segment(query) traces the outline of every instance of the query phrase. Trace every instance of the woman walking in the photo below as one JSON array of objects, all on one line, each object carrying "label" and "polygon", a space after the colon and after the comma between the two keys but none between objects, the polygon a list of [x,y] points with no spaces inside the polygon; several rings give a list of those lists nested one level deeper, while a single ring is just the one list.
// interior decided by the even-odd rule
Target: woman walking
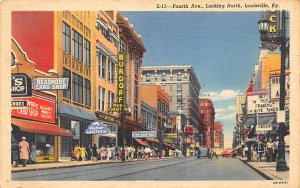
[{"label": "woman walking", "polygon": [[93,161],[96,162],[97,160],[98,155],[97,151],[97,147],[95,143],[92,148],[92,153]]},{"label": "woman walking", "polygon": [[80,148],[78,144],[77,144],[74,149],[74,154],[76,158],[77,161],[79,161],[80,155]]},{"label": "woman walking", "polygon": [[82,161],[85,161],[86,160],[86,156],[87,152],[84,146],[82,145],[80,148],[80,152]]},{"label": "woman walking", "polygon": [[29,148],[29,144],[26,140],[26,137],[23,137],[21,138],[22,140],[19,144],[20,158],[23,164],[23,167],[26,167],[26,164],[29,158],[29,154],[30,150]]},{"label": "woman walking", "polygon": [[104,160],[105,154],[105,149],[102,145],[99,150],[100,155],[100,159],[103,160]]}]

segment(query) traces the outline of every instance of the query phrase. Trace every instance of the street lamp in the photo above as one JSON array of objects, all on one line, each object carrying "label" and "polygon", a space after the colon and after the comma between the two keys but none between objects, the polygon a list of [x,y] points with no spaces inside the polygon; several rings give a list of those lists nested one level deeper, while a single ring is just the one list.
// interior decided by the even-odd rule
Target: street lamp
[{"label": "street lamp", "polygon": [[[285,107],[285,62],[288,50],[287,45],[290,39],[286,37],[286,12],[284,9],[282,12],[281,24],[280,37],[267,37],[266,34],[266,30],[268,33],[268,25],[270,22],[264,19],[258,21],[259,26],[259,30],[261,34],[261,41],[263,42],[267,42],[276,43],[280,45],[281,55],[281,59],[280,80],[280,106],[279,110],[284,113]],[[283,121],[284,122],[279,122],[279,137],[278,152],[278,156],[276,168],[276,171],[287,171],[290,169],[287,166],[285,158],[285,144],[284,140],[285,126],[285,122]]]}]

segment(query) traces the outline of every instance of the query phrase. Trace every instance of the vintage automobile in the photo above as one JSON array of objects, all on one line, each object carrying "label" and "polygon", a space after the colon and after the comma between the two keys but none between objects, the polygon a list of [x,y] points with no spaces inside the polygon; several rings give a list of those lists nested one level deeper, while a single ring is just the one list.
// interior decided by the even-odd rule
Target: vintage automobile
[{"label": "vintage automobile", "polygon": [[223,149],[219,148],[216,148],[215,151],[217,156],[223,156]]},{"label": "vintage automobile", "polygon": [[203,158],[209,158],[208,150],[205,148],[199,148],[197,154],[197,158],[200,158],[198,159]]},{"label": "vintage automobile", "polygon": [[233,152],[233,150],[231,149],[225,149],[224,151],[224,155],[225,157],[229,157],[232,156]]}]

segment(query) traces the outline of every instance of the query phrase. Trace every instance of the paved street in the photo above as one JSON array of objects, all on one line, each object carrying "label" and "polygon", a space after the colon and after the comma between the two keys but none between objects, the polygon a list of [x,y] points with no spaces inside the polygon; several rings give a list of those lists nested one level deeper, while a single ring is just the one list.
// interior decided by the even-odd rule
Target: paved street
[{"label": "paved street", "polygon": [[67,180],[72,181],[77,180],[96,181],[109,180],[107,181],[130,180],[176,180],[180,181],[185,180],[263,180],[265,179],[238,159],[226,158],[219,157],[219,159],[198,159],[195,157],[191,157],[187,158],[180,158],[163,160],[140,161],[121,163],[116,163],[85,166],[68,168],[54,169],[30,171],[24,172],[12,173],[12,180],[52,180],[65,181]]}]

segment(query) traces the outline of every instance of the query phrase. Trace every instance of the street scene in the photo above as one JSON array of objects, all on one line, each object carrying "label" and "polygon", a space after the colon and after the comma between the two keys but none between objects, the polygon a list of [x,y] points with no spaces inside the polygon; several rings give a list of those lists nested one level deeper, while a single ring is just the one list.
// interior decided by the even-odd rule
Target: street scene
[{"label": "street scene", "polygon": [[282,185],[289,180],[290,150],[289,102],[290,98],[289,27],[289,12],[285,10],[252,12],[162,12],[92,11],[66,11],[12,11],[11,18],[11,167],[12,181],[38,181],[43,180],[56,181],[106,181],[147,180],[197,181],[214,180],[282,180]]}]

